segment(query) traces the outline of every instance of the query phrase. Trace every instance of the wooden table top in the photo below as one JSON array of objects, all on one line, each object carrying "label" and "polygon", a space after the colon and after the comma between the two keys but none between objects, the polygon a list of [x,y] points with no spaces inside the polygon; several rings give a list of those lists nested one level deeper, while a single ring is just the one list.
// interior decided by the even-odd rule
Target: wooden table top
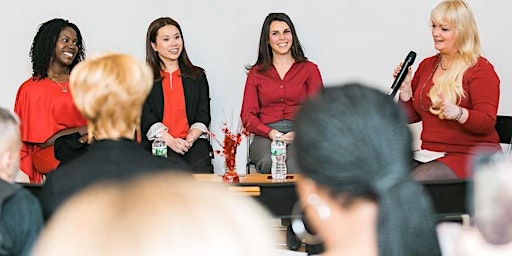
[{"label": "wooden table top", "polygon": [[[286,179],[283,181],[278,181],[271,179],[270,174],[239,174],[240,183],[245,184],[243,183],[255,184],[262,183],[266,184],[283,183],[294,183],[301,178],[300,174],[288,174]],[[198,180],[203,181],[222,182],[222,175],[218,174],[194,174],[194,177]]]},{"label": "wooden table top", "polygon": [[[275,216],[286,216],[290,215],[291,209],[296,201],[295,182],[301,179],[301,174],[289,174],[284,181],[280,181],[272,180],[270,174],[243,174],[239,176],[240,182],[238,183],[225,183],[230,192],[238,195],[251,196],[257,198],[258,201],[272,212]],[[199,181],[208,182],[222,183],[222,175],[218,174],[194,174],[195,179]]]}]

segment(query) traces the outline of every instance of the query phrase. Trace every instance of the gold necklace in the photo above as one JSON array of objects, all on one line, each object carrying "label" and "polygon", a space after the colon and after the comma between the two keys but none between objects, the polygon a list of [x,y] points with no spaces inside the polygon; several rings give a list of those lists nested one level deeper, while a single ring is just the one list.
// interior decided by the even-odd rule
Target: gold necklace
[{"label": "gold necklace", "polygon": [[443,65],[443,60],[442,62],[443,57],[440,53],[439,55],[440,61],[439,59],[440,64],[440,68],[444,71],[448,70],[451,66],[451,64],[447,67],[445,68]]},{"label": "gold necklace", "polygon": [[[62,92],[67,93],[67,88],[65,84],[63,84],[60,82],[51,77],[49,77],[52,81],[56,83],[60,87]],[[64,82],[68,82],[66,81],[61,81]]]},{"label": "gold necklace", "polygon": [[428,110],[429,112],[430,107],[426,108],[425,108],[423,104],[423,100],[422,98],[423,92],[425,87],[428,82],[432,78],[434,74],[441,62],[441,58],[440,58],[437,63],[432,72],[429,76],[425,83],[422,86],[420,92],[420,105],[421,109],[427,112]]},{"label": "gold necklace", "polygon": [[444,71],[445,71],[450,67],[445,68],[444,69],[443,64],[441,60],[440,63],[440,68]]}]

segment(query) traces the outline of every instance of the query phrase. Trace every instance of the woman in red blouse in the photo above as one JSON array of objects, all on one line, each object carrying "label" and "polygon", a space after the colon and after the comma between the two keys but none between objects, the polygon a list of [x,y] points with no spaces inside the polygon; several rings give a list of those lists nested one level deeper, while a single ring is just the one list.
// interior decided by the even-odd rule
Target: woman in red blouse
[{"label": "woman in red blouse", "polygon": [[80,31],[76,25],[66,20],[60,19],[53,19],[41,24],[35,36],[30,51],[33,73],[31,77],[20,86],[16,98],[14,110],[20,119],[23,145],[21,151],[20,169],[29,176],[30,181],[38,183],[42,181],[42,175],[56,168],[59,162],[54,155],[54,142],[60,136],[77,132],[83,135],[87,134],[86,121],[75,107],[69,87],[69,75],[74,66],[84,59],[85,54],[84,43]]},{"label": "woman in red blouse", "polygon": [[321,75],[317,65],[309,61],[305,56],[291,19],[285,13],[270,13],[264,21],[261,32],[258,58],[255,64],[248,67],[248,74],[245,87],[241,113],[242,121],[247,130],[255,135],[254,139],[250,146],[250,160],[255,163],[258,172],[265,173],[270,173],[271,164],[270,149],[271,142],[278,134],[287,144],[287,164],[289,172],[296,172],[296,166],[293,160],[294,148],[293,143],[295,133],[292,128],[295,113],[304,101],[318,92],[323,86]]},{"label": "woman in red blouse", "polygon": [[[497,151],[501,149],[498,143],[498,135],[494,128],[499,101],[500,89],[500,82],[492,64],[488,60],[481,56],[480,43],[477,26],[470,8],[463,0],[446,0],[437,5],[431,13],[432,35],[437,54],[422,61],[412,78],[411,69],[400,88],[399,98],[408,115],[410,123],[422,121],[421,147],[430,151],[446,152],[445,156],[427,163],[418,163],[413,170],[414,179],[423,180],[464,178],[470,174],[473,155],[483,150]],[[395,70],[395,75],[400,67]]]}]

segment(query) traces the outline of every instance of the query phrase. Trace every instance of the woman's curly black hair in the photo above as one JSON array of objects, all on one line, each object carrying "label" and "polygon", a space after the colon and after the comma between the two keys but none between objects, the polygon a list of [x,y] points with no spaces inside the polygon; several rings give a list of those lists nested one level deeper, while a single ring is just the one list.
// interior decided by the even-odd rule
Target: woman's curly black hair
[{"label": "woman's curly black hair", "polygon": [[59,34],[64,28],[69,27],[76,31],[77,37],[77,46],[78,50],[75,58],[69,67],[71,71],[75,65],[85,59],[85,45],[80,31],[75,24],[60,18],[56,18],[41,24],[33,40],[30,51],[30,56],[32,64],[32,75],[34,78],[39,80],[48,77],[47,73],[51,59],[54,54],[56,44]]}]

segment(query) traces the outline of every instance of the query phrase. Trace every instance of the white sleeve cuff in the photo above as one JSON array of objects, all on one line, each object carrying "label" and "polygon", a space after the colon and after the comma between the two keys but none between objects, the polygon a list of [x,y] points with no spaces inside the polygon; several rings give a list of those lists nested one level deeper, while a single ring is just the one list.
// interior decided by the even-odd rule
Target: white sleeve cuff
[{"label": "white sleeve cuff", "polygon": [[191,126],[189,130],[195,128],[196,128],[202,131],[202,134],[198,137],[201,138],[207,138],[208,129],[205,124],[198,122],[195,123]]},{"label": "white sleeve cuff", "polygon": [[163,131],[167,132],[168,130],[168,129],[163,123],[159,122],[158,122],[154,124],[150,127],[150,128],[146,135],[148,139],[150,141],[155,139],[157,134],[161,133]]}]

